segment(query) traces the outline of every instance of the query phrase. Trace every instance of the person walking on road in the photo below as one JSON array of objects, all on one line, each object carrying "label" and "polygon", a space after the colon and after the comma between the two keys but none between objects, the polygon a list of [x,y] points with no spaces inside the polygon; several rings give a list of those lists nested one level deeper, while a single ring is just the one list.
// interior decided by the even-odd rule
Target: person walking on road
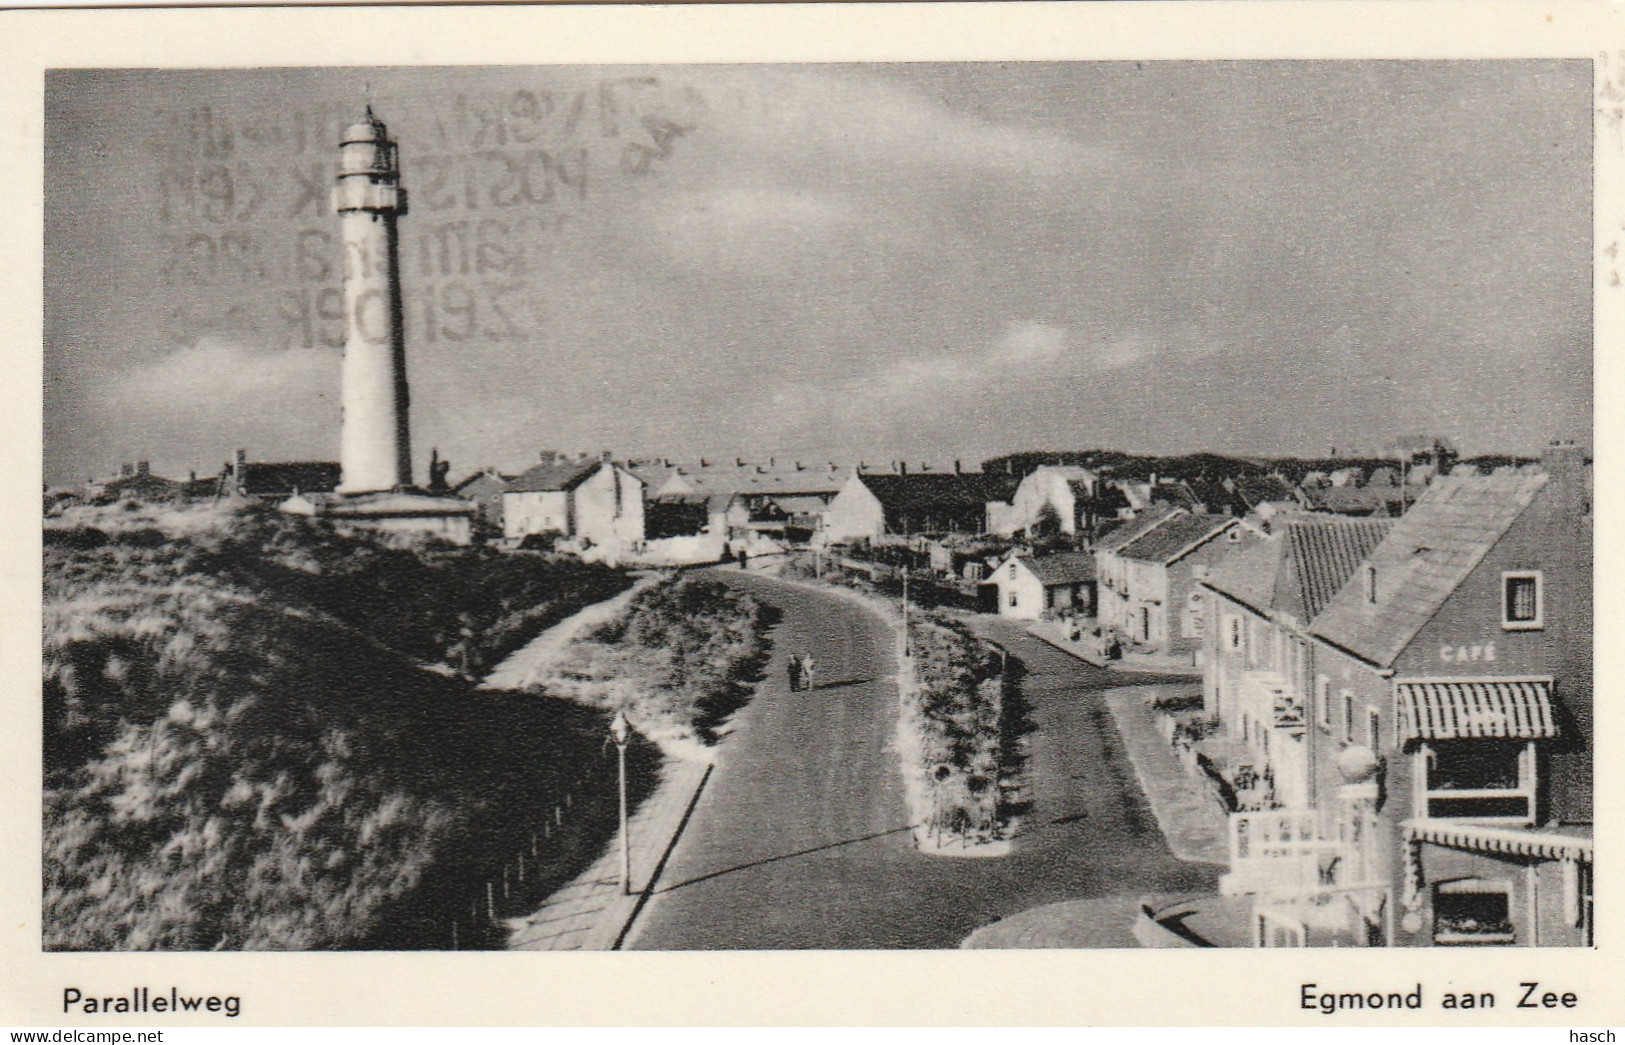
[{"label": "person walking on road", "polygon": [[800,688],[802,673],[802,662],[799,654],[791,654],[788,660],[787,667],[789,686],[792,692]]},{"label": "person walking on road", "polygon": [[806,654],[800,659],[800,673],[804,689],[810,691],[814,689],[814,662],[810,654]]}]

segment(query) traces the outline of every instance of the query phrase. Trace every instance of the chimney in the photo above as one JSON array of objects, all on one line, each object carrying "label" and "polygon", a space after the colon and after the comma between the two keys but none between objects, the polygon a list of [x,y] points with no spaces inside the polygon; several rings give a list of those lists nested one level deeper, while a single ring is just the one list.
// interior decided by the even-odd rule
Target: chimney
[{"label": "chimney", "polygon": [[963,470],[962,461],[959,459],[954,459],[953,466],[954,474],[958,475],[963,474]]},{"label": "chimney", "polygon": [[189,474],[189,481],[193,483],[197,483],[197,474],[195,470],[191,470]]},{"label": "chimney", "polygon": [[1544,449],[1541,460],[1544,470],[1554,479],[1568,479],[1578,476],[1584,468],[1584,456],[1580,447],[1572,439],[1557,439],[1548,444]]},{"label": "chimney", "polygon": [[150,474],[150,463],[145,460],[137,461],[136,468],[136,474],[144,476]]},{"label": "chimney", "polygon": [[905,477],[908,473],[908,465],[906,461],[898,461],[898,474]]},{"label": "chimney", "polygon": [[232,467],[232,474],[238,483],[244,482],[246,475],[247,458],[246,449],[239,448],[235,451],[234,458],[234,463]]},{"label": "chimney", "polygon": [[120,464],[120,477],[132,477],[135,473],[135,469],[132,463],[125,462]]},{"label": "chimney", "polygon": [[600,451],[600,460],[605,463],[611,462],[613,457],[612,451],[608,449],[605,449]]}]

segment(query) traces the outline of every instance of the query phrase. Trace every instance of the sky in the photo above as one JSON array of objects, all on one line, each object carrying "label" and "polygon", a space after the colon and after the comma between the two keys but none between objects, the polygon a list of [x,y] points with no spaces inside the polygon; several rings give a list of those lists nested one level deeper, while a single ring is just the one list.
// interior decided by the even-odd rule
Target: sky
[{"label": "sky", "polygon": [[971,461],[1016,450],[1109,448],[1146,453],[1322,454],[1378,451],[1398,435],[1444,434],[1466,452],[1533,453],[1556,436],[1591,440],[1591,72],[1586,62],[1303,62],[1234,62],[54,71],[46,77],[45,479],[75,482],[145,458],[160,475],[214,474],[239,446],[254,460],[337,459],[342,323],[338,221],[328,201],[340,132],[369,102],[398,142],[410,209],[399,225],[415,466],[421,482],[431,447],[451,462],[454,479],[485,465],[520,471],[547,448],[632,456]]}]

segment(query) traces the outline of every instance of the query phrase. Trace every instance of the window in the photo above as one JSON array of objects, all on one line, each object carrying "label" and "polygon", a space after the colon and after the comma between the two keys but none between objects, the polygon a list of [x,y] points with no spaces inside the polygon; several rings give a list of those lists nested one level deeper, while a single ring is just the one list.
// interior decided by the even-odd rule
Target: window
[{"label": "window", "polygon": [[1368,746],[1372,752],[1381,752],[1380,712],[1373,708],[1367,708],[1367,740]]},{"label": "window", "polygon": [[1511,920],[1511,887],[1509,882],[1469,878],[1438,883],[1434,888],[1433,907],[1434,943],[1441,945],[1466,945],[1511,944],[1515,942],[1515,932]]},{"label": "window", "polygon": [[1331,721],[1330,680],[1328,676],[1318,675],[1315,682],[1315,700],[1317,721],[1323,730],[1330,732],[1331,728]]},{"label": "window", "polygon": [[1341,695],[1341,708],[1342,712],[1341,719],[1342,738],[1346,741],[1352,742],[1354,731],[1355,705],[1353,694],[1347,690],[1342,690]]},{"label": "window", "polygon": [[1519,571],[1502,573],[1502,623],[1505,630],[1537,630],[1543,628],[1543,591],[1542,576],[1539,571]]},{"label": "window", "polygon": [[1008,601],[1009,608],[1017,608],[1019,605],[1019,593],[1013,589],[1009,594]]},{"label": "window", "polygon": [[1226,617],[1228,632],[1228,645],[1231,650],[1240,650],[1243,644],[1242,631],[1242,623],[1239,617],[1232,615]]},{"label": "window", "polygon": [[1492,820],[1523,824],[1533,823],[1535,800],[1535,750],[1532,742],[1509,739],[1477,738],[1437,741],[1424,745],[1418,755],[1422,779],[1418,788],[1420,816],[1432,818]]}]

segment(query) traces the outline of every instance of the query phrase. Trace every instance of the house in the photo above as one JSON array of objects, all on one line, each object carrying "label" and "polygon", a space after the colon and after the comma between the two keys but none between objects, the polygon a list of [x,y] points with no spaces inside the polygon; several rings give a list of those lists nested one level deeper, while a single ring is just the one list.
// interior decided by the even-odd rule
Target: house
[{"label": "house", "polygon": [[1096,597],[1094,558],[1089,553],[1069,552],[1040,556],[1013,554],[1000,563],[978,587],[982,611],[1020,620],[1036,620],[1049,615],[1073,614],[1094,617]]},{"label": "house", "polygon": [[118,475],[87,484],[86,495],[92,501],[112,502],[129,499],[143,502],[176,500],[185,496],[185,484],[152,474],[147,460],[131,463],[123,463]]},{"label": "house", "polygon": [[774,456],[761,463],[738,457],[718,460],[702,458],[695,462],[675,462],[668,459],[633,464],[630,469],[646,482],[650,502],[674,496],[734,497],[734,513],[740,515],[739,528],[763,535],[805,544],[822,528],[823,514],[847,475],[832,463],[779,462]]},{"label": "house", "polygon": [[1256,788],[1258,802],[1296,808],[1312,804],[1306,733],[1314,667],[1314,643],[1308,629],[1312,621],[1378,544],[1393,523],[1385,519],[1348,518],[1304,513],[1279,518],[1264,541],[1224,559],[1201,583],[1207,617],[1199,660],[1203,675],[1204,710],[1247,754],[1229,768],[1228,782],[1239,791]]},{"label": "house", "polygon": [[1368,486],[1363,487],[1347,486],[1329,486],[1305,490],[1305,500],[1310,509],[1345,516],[1397,517],[1403,514],[1406,506],[1418,496],[1401,486]]},{"label": "house", "polygon": [[508,483],[515,477],[502,474],[496,468],[487,467],[466,478],[451,490],[455,496],[474,503],[476,509],[474,519],[476,526],[490,533],[503,533],[503,495]]},{"label": "house", "polygon": [[991,501],[1008,501],[1018,483],[1013,476],[963,472],[911,473],[905,471],[895,474],[854,473],[840,488],[824,512],[822,540],[832,544],[877,539],[883,536],[956,533],[978,534],[987,532],[987,504]]},{"label": "house", "polygon": [[1571,444],[1556,444],[1545,455],[1545,472],[1439,478],[1375,548],[1308,627],[1315,645],[1309,712],[1309,806],[1231,816],[1233,866],[1225,888],[1252,894],[1261,944],[1507,945],[1582,946],[1593,942],[1592,811],[1592,522],[1579,451]]},{"label": "house", "polygon": [[1020,480],[1009,503],[1011,511],[998,520],[998,527],[989,527],[989,531],[1008,536],[1020,532],[1037,535],[1037,531],[1049,527],[1053,533],[1071,534],[1091,532],[1095,519],[1095,500],[1100,484],[1098,475],[1090,469],[1067,465],[1041,465]]},{"label": "house", "polygon": [[223,491],[226,495],[280,503],[297,494],[332,493],[337,489],[341,476],[341,465],[337,462],[249,462],[245,450],[238,449],[232,463],[224,467],[222,478]]},{"label": "house", "polygon": [[600,555],[617,558],[631,553],[645,540],[643,482],[631,472],[604,456],[552,454],[508,483],[503,492],[504,537],[515,543],[530,535],[555,534],[575,541],[581,550],[598,549]]},{"label": "house", "polygon": [[1114,551],[1122,587],[1115,589],[1116,603],[1110,625],[1115,633],[1130,644],[1163,653],[1194,653],[1200,645],[1205,618],[1199,581],[1225,556],[1260,541],[1264,533],[1255,525],[1232,516],[1195,514],[1180,510]]},{"label": "house", "polygon": [[1102,628],[1120,632],[1128,626],[1126,609],[1129,565],[1120,555],[1121,549],[1146,533],[1177,516],[1188,514],[1184,509],[1166,505],[1152,507],[1135,517],[1124,521],[1098,538],[1094,547],[1099,594],[1097,617]]}]

